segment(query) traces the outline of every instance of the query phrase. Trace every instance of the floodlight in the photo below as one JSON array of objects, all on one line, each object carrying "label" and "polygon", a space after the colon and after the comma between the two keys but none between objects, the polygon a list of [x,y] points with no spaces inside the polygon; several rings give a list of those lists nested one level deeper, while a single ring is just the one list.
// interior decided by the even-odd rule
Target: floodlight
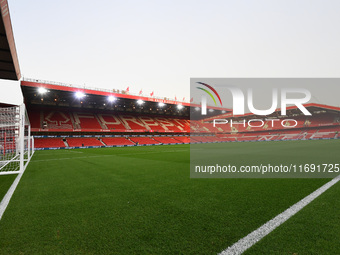
[{"label": "floodlight", "polygon": [[44,87],[39,87],[38,89],[38,93],[40,94],[44,94],[49,91],[46,90],[48,89],[42,88]]},{"label": "floodlight", "polygon": [[143,100],[139,99],[138,101],[137,99],[137,104],[141,105],[145,102]]},{"label": "floodlight", "polygon": [[109,96],[108,99],[109,102],[113,102],[117,99],[113,96]]},{"label": "floodlight", "polygon": [[178,106],[177,104],[177,107],[179,110],[183,108],[183,105],[179,104]]},{"label": "floodlight", "polygon": [[80,99],[84,97],[85,95],[85,94],[79,91],[75,93],[76,98]]},{"label": "floodlight", "polygon": [[158,106],[161,107],[165,106],[165,103],[161,102],[160,103],[159,101]]},{"label": "floodlight", "polygon": [[198,111],[201,109],[199,107],[195,107],[195,110]]}]

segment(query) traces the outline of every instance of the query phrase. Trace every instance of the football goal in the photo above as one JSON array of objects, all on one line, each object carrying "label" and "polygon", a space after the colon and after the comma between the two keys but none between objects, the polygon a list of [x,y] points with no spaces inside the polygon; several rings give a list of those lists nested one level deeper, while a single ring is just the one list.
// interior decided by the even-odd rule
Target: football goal
[{"label": "football goal", "polygon": [[7,107],[0,108],[0,175],[11,174],[16,174],[23,173],[31,158],[34,152],[34,140],[31,134],[31,129],[30,124],[26,110],[24,104],[19,106]]}]

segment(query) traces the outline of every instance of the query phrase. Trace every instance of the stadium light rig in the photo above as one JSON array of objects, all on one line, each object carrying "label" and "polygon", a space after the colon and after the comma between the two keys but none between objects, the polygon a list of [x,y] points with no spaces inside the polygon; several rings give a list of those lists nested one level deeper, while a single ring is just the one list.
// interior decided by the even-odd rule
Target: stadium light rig
[{"label": "stadium light rig", "polygon": [[137,99],[137,104],[140,105],[141,105],[145,102],[143,100],[139,99],[138,101]]},{"label": "stadium light rig", "polygon": [[109,102],[113,102],[117,99],[113,96],[109,96],[108,99]]},{"label": "stadium light rig", "polygon": [[48,90],[42,87],[39,87],[38,89],[38,93],[41,94],[46,94],[44,93],[48,92]]},{"label": "stadium light rig", "polygon": [[85,95],[85,94],[79,91],[75,93],[76,98],[80,99],[86,96]]}]

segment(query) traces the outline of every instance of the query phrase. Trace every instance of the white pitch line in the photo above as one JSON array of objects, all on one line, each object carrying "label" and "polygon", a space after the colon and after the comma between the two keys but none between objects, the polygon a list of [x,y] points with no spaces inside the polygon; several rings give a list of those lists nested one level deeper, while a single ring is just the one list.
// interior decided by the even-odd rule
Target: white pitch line
[{"label": "white pitch line", "polygon": [[295,204],[260,227],[243,238],[238,241],[228,248],[220,253],[220,255],[238,255],[244,252],[271,232],[276,228],[286,221],[319,196],[335,184],[340,180],[340,175],[339,175],[318,189]]},{"label": "white pitch line", "polygon": [[6,209],[13,194],[16,189],[17,185],[18,185],[21,178],[24,172],[20,172],[14,181],[4,197],[3,198],[0,204],[0,221]]}]

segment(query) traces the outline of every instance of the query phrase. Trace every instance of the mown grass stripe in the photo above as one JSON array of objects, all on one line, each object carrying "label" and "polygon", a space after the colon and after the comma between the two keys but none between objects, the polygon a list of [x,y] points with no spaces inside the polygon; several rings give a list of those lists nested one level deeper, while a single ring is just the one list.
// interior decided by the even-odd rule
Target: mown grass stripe
[{"label": "mown grass stripe", "polygon": [[263,225],[243,238],[238,241],[228,248],[220,253],[220,255],[236,255],[241,254],[274,230],[287,220],[298,212],[323,193],[335,184],[340,180],[340,175],[339,175],[318,189],[295,204]]}]

